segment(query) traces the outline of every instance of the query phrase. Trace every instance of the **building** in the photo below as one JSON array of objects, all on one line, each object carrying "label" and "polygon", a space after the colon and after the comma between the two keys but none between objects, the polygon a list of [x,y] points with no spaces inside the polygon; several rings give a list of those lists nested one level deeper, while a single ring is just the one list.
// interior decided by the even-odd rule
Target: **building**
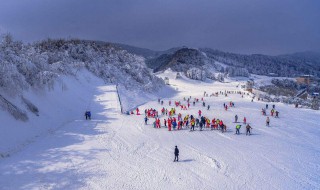
[{"label": "building", "polygon": [[278,77],[278,74],[274,73],[268,73],[268,76],[273,77]]},{"label": "building", "polygon": [[298,84],[303,84],[310,85],[313,81],[314,83],[314,79],[313,75],[302,75],[298,77],[297,76],[296,80]]}]

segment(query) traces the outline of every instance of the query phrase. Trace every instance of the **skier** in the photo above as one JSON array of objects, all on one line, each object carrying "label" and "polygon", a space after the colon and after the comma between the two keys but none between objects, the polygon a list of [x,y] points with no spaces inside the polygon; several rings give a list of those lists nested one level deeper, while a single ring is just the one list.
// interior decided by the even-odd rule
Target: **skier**
[{"label": "skier", "polygon": [[161,128],[161,126],[160,119],[158,117],[156,120],[156,126],[157,128]]},{"label": "skier", "polygon": [[239,124],[240,125],[236,125],[236,134],[238,134],[239,136],[240,132],[241,125]]},{"label": "skier", "polygon": [[275,117],[278,118],[279,116],[279,112],[277,110],[275,113]]},{"label": "skier", "polygon": [[195,122],[194,118],[190,120],[192,121],[189,123],[191,123],[191,127],[190,131],[193,130],[194,132]]},{"label": "skier", "polygon": [[266,109],[268,109],[268,104],[266,104]]},{"label": "skier", "polygon": [[216,122],[215,117],[213,120],[212,118],[211,125],[211,130],[213,130]]},{"label": "skier", "polygon": [[244,117],[243,122],[245,125],[246,123],[246,117]]},{"label": "skier", "polygon": [[174,131],[176,128],[177,124],[176,120],[173,120],[172,124]]},{"label": "skier", "polygon": [[178,163],[178,161],[179,157],[178,159],[179,154],[179,150],[176,145],[175,148],[174,153],[175,157],[174,162],[177,161]]},{"label": "skier", "polygon": [[89,120],[87,119],[91,120],[91,112],[90,111],[86,111],[85,114],[86,120]]},{"label": "skier", "polygon": [[201,116],[201,110],[198,111],[199,116]]},{"label": "skier", "polygon": [[227,127],[224,123],[223,129],[224,127],[223,131],[224,130],[225,133],[227,131]]},{"label": "skier", "polygon": [[164,126],[167,127],[167,122],[165,118],[164,121]]},{"label": "skier", "polygon": [[148,116],[145,116],[144,121],[145,121],[145,125],[147,125],[148,118],[146,117]]},{"label": "skier", "polygon": [[236,124],[238,120],[238,116],[236,115],[235,115],[235,122]]},{"label": "skier", "polygon": [[88,111],[85,111],[85,114],[84,114],[87,121],[88,117]]},{"label": "skier", "polygon": [[165,113],[165,109],[164,106],[161,110],[162,115],[166,114]]},{"label": "skier", "polygon": [[169,117],[168,122],[168,130],[171,131],[171,119]]},{"label": "skier", "polygon": [[275,110],[273,108],[271,111],[271,116],[273,116]]},{"label": "skier", "polygon": [[252,127],[248,124],[247,123],[246,130],[246,135],[251,135],[250,129],[252,129]]},{"label": "skier", "polygon": [[266,126],[269,126],[270,122],[269,116],[268,118],[267,116],[266,122]]},{"label": "skier", "polygon": [[208,105],[207,108],[208,111],[210,109],[210,105]]},{"label": "skier", "polygon": [[199,123],[200,127],[200,131],[202,131],[203,125],[203,123],[201,122]]},{"label": "skier", "polygon": [[220,120],[219,124],[222,134],[224,131],[224,124],[222,120]]},{"label": "skier", "polygon": [[199,120],[200,119],[196,118],[196,126],[199,127]]},{"label": "skier", "polygon": [[88,111],[88,117],[90,121],[91,119],[91,113],[92,112]]},{"label": "skier", "polygon": [[136,108],[136,114],[139,115],[140,115],[139,110],[140,109]]},{"label": "skier", "polygon": [[205,102],[203,102],[203,107],[205,107]]},{"label": "skier", "polygon": [[273,109],[275,109],[275,104],[272,105]]}]

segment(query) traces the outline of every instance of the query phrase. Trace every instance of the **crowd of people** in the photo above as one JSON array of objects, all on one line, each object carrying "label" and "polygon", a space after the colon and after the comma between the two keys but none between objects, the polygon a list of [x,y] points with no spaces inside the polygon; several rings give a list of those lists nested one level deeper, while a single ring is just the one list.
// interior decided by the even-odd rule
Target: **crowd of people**
[{"label": "crowd of people", "polygon": [[[177,101],[173,101],[169,100],[166,101],[159,98],[158,101],[162,108],[159,111],[153,108],[145,109],[144,113],[145,113],[144,121],[147,126],[150,119],[153,121],[151,123],[154,128],[165,128],[169,131],[186,130],[194,131],[195,130],[203,131],[204,130],[218,130],[223,133],[228,131],[226,123],[220,118],[206,116],[202,110],[205,109],[211,114],[209,115],[214,115],[214,112],[210,112],[211,107],[204,99],[210,95],[206,92],[204,92],[203,97],[199,98],[198,97],[194,98],[190,96]],[[238,115],[236,113],[234,120],[235,126],[231,127],[231,128],[235,127],[235,134],[240,134],[240,130],[242,126],[245,126],[246,135],[251,135],[252,129],[253,129],[249,123],[247,123],[247,119],[244,115],[243,119],[239,119]],[[271,117],[277,118],[279,117],[279,111],[275,109],[274,103],[270,112],[270,117],[267,115],[267,111],[270,105],[266,104],[265,108],[262,108],[262,115],[266,117],[266,126],[270,126],[270,118]],[[228,96],[228,94],[232,94],[239,95],[243,98],[244,95],[250,95],[246,92],[236,91],[220,91],[218,92],[211,93],[210,97],[216,97],[220,95],[224,96]],[[227,111],[232,108],[235,108],[235,103],[232,101],[228,101],[227,103],[223,103],[223,107],[225,111]],[[190,108],[197,109],[197,115],[195,114],[188,113]],[[138,108],[136,108],[136,114],[139,115],[140,113]],[[130,113],[133,114],[133,111]]]},{"label": "crowd of people", "polygon": [[[168,131],[184,130],[188,130],[192,131],[197,130],[201,131],[206,130],[218,130],[222,132],[222,133],[227,132],[227,126],[222,119],[217,118],[213,117],[211,118],[207,116],[203,115],[203,111],[201,109],[201,105],[208,110],[210,110],[210,105],[206,105],[204,98],[209,96],[205,91],[204,96],[201,98],[184,97],[181,101],[175,101],[167,100],[167,107],[165,106],[166,102],[164,100],[158,99],[158,103],[163,107],[159,110],[160,116],[157,110],[153,108],[145,109],[145,114],[144,121],[147,126],[149,120],[152,119],[152,123],[151,123],[154,128],[167,128]],[[221,91],[210,94],[216,96],[228,94],[239,94],[241,97],[247,93],[245,93],[238,91],[227,91],[223,92]],[[243,117],[242,123],[245,125],[246,135],[251,135],[252,128],[250,124],[247,123],[247,118]],[[181,111],[187,112],[191,105],[195,108],[200,107],[197,115],[188,113],[182,115]],[[232,100],[227,103],[223,103],[223,107],[225,111],[231,108],[235,108],[235,104]],[[235,115],[235,123],[239,123],[235,125],[236,134],[240,134],[240,129],[242,125],[238,122],[238,115]],[[136,111],[138,115],[138,107]],[[270,121],[267,122],[270,123]]]},{"label": "crowd of people", "polygon": [[[190,108],[191,96],[188,99],[184,98],[182,102],[180,101],[175,101],[173,106],[176,106],[169,109],[162,106],[161,112],[161,117],[164,117],[162,123],[156,110],[152,108],[145,110],[145,119],[144,117],[145,124],[148,124],[148,120],[151,118],[155,118],[153,124],[154,128],[159,128],[163,127],[168,128],[168,131],[190,129],[190,131],[194,131],[196,127],[201,131],[205,129],[217,130],[221,130],[221,132],[227,132],[227,127],[221,119],[215,118],[211,119],[208,117],[202,115],[201,108],[198,112],[198,117],[191,114],[187,114],[183,116],[181,113],[177,113],[176,109],[180,107],[180,110],[187,110]],[[192,104],[194,107],[199,102],[199,98],[194,98]],[[205,102],[203,98],[201,98],[202,106],[205,107]],[[163,100],[157,100],[162,105],[163,105]],[[168,106],[171,106],[171,100],[168,101]],[[209,111],[210,107],[208,104],[207,108]]]}]

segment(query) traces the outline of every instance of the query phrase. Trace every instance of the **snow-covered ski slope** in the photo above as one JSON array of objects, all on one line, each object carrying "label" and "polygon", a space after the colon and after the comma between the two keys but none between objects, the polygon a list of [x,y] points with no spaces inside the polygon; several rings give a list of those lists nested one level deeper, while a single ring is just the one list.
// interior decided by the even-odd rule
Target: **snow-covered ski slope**
[{"label": "snow-covered ski slope", "polygon": [[[115,86],[98,84],[97,88],[87,89],[87,95],[90,91],[94,96],[90,105],[93,116],[92,121],[87,121],[82,117],[78,117],[42,138],[41,137],[8,157],[0,159],[0,189],[177,189],[310,189],[320,189],[320,146],[319,111],[303,109],[296,109],[291,105],[275,104],[276,108],[280,113],[280,118],[271,118],[270,128],[265,126],[266,117],[261,115],[261,108],[266,106],[264,102],[251,102],[251,97],[246,96],[242,98],[237,94],[231,94],[227,96],[204,97],[206,104],[211,106],[209,111],[204,108],[200,102],[186,110],[177,109],[182,115],[191,114],[196,116],[200,108],[205,116],[222,119],[228,128],[226,133],[214,130],[209,130],[189,132],[188,129],[169,132],[167,128],[155,129],[151,124],[155,119],[149,118],[148,125],[144,125],[143,115],[125,115],[121,114]],[[235,86],[240,82],[221,83],[193,81],[185,78],[174,80],[175,73],[169,72],[163,72],[160,77],[168,76],[172,87],[179,92],[172,97],[164,99],[164,107],[169,109],[168,101],[181,101],[184,105],[183,97],[191,96],[201,99],[204,91],[208,93],[227,90],[240,90]],[[252,136],[246,136],[243,125],[240,135],[235,135],[235,123],[233,123],[235,114],[239,116],[240,122],[245,116],[253,128]],[[159,112],[162,106],[155,100],[138,107],[142,111],[148,108],[156,108]],[[175,144],[180,150],[180,162],[173,162],[174,157],[173,153]],[[225,111],[222,104],[231,102],[235,102],[235,107]],[[165,117],[161,116],[162,125]],[[268,116],[271,107],[269,102]]]}]

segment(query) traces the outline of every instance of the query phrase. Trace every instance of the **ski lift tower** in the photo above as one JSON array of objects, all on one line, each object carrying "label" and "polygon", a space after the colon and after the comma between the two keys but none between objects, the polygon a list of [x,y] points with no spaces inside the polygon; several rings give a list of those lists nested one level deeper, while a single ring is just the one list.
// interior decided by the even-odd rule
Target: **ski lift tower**
[{"label": "ski lift tower", "polygon": [[254,84],[254,80],[251,79],[247,81],[246,86],[246,91],[248,91],[252,93]]},{"label": "ski lift tower", "polygon": [[177,79],[182,78],[181,74],[178,72],[177,73],[175,78]]},{"label": "ski lift tower", "polygon": [[168,85],[169,85],[169,79],[170,78],[166,77],[164,79],[165,84]]},{"label": "ski lift tower", "polygon": [[311,108],[315,110],[319,110],[319,104],[320,106],[319,99],[319,94],[317,93],[318,94],[314,94],[313,97],[312,101]]}]

